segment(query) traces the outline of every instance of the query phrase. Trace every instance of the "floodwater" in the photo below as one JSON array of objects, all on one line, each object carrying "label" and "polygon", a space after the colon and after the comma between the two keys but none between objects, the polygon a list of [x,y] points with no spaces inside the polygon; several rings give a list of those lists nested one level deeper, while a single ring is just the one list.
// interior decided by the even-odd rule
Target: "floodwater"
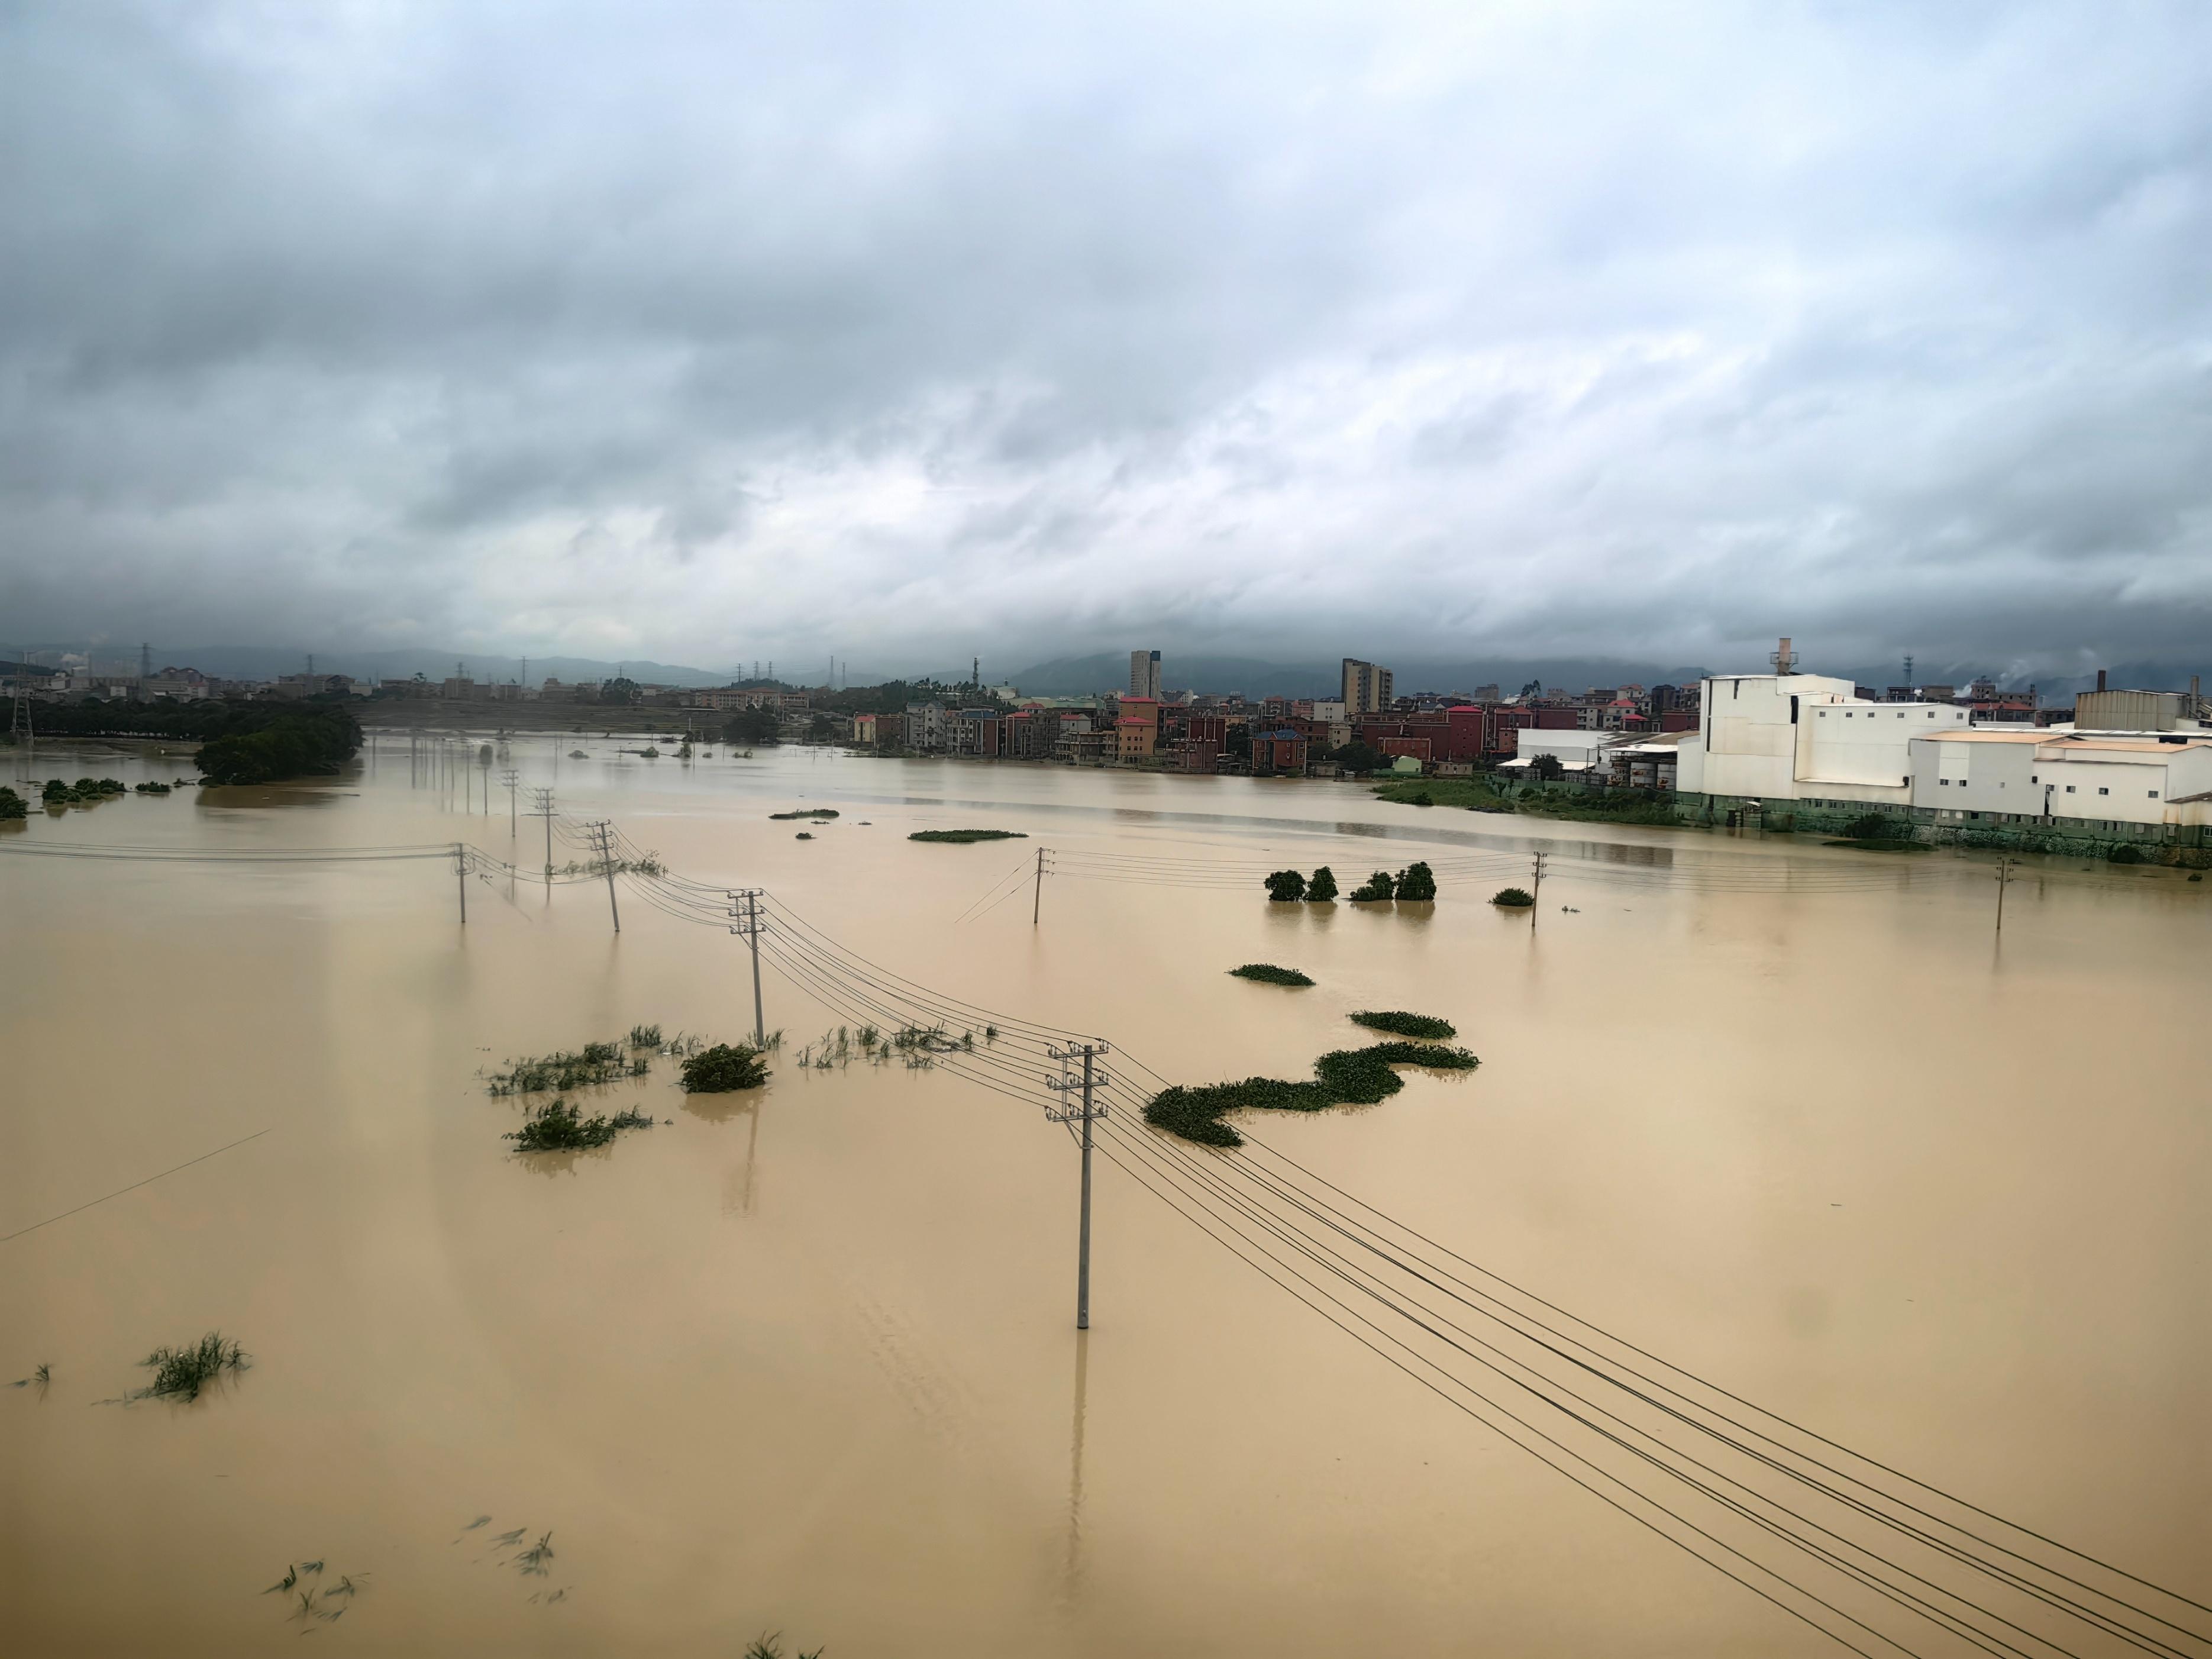
[{"label": "floodwater", "polygon": [[[603,884],[476,879],[462,927],[450,862],[203,863],[0,857],[7,980],[0,1243],[0,1383],[50,1365],[47,1383],[0,1390],[0,1649],[20,1655],[240,1655],[339,1644],[362,1654],[735,1655],[756,1635],[856,1655],[1817,1654],[1832,1644],[1564,1480],[1297,1302],[1108,1162],[1097,1170],[1092,1330],[1073,1331],[1077,1154],[1040,1109],[942,1068],[800,1068],[796,1049],[842,1021],[770,968],[763,997],[785,1045],[758,1094],[684,1097],[668,1064],[601,1096],[669,1121],[590,1153],[524,1158],[502,1140],[523,1106],[485,1095],[483,1069],[647,1023],[733,1040],[751,1024],[746,941],[621,890],[618,935]],[[809,750],[651,762],[568,737],[518,743],[503,759],[577,821],[608,818],[686,877],[757,887],[884,969],[993,1010],[1091,1033],[1170,1079],[1304,1075],[1315,1054],[1363,1040],[1348,1012],[1399,1007],[1449,1018],[1484,1064],[1468,1076],[1417,1072],[1380,1106],[1244,1123],[1306,1168],[1568,1309],[1841,1442],[2203,1601],[2212,1577],[2212,1320],[2203,1196],[2212,1184],[2201,1012],[2212,882],[2030,860],[1995,933],[1993,863],[1383,806],[1357,787],[878,761]],[[536,870],[543,825],[423,781],[388,735],[347,779],[285,789],[131,796],[8,830],[8,842],[229,850],[470,843]],[[1434,907],[1269,906],[1249,868],[1329,862],[1342,883],[1425,857],[1439,867]],[[222,1329],[252,1364],[191,1406],[124,1402],[149,1349]],[[179,759],[62,751],[51,769],[140,780],[190,771]],[[921,846],[908,831],[973,824],[1027,831],[1021,842]],[[1225,976],[1254,959],[1303,967],[1319,985],[1291,992]],[[1534,917],[1486,900],[1547,854]],[[1054,848],[1035,926],[1023,866]],[[813,827],[766,815],[805,805],[842,814]]]}]

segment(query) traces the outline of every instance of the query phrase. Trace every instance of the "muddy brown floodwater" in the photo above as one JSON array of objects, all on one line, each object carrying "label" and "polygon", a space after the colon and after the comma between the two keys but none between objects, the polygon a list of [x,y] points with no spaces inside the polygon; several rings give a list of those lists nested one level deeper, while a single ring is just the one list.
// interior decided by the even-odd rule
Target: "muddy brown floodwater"
[{"label": "muddy brown floodwater", "polygon": [[[482,1069],[647,1023],[728,1039],[751,1024],[745,940],[623,891],[619,936],[602,885],[475,880],[463,929],[449,864],[243,862],[249,850],[470,842],[536,870],[543,827],[423,781],[389,735],[348,779],[283,790],[132,796],[9,830],[7,842],[219,851],[223,863],[0,856],[7,1080],[0,1186],[0,1380],[50,1375],[0,1395],[0,1650],[27,1656],[288,1652],[303,1634],[364,1654],[732,1655],[763,1631],[840,1659],[862,1655],[1826,1654],[1840,1649],[1573,1486],[1290,1297],[1110,1164],[1097,1170],[1093,1330],[1073,1332],[1076,1155],[1038,1109],[942,1068],[801,1068],[796,1048],[844,1021],[771,970],[766,1017],[786,1037],[763,1091],[686,1098],[669,1065],[597,1096],[670,1121],[586,1154],[520,1158],[504,1140],[524,1103],[486,1097]],[[1484,1062],[1468,1076],[1418,1073],[1380,1106],[1243,1122],[1306,1168],[1562,1305],[1794,1419],[2160,1583],[2212,1601],[2212,1323],[2204,1195],[2212,1183],[2202,994],[2212,883],[2031,860],[1995,938],[1990,864],[1945,853],[1915,858],[1381,805],[1357,787],[868,760],[812,750],[650,762],[572,738],[518,743],[506,758],[578,823],[603,818],[701,882],[758,886],[885,970],[1021,1018],[1093,1032],[1170,1079],[1304,1076],[1363,1006],[1443,1015]],[[1343,886],[1423,857],[1440,871],[1433,908],[1269,906],[1252,870],[1330,863]],[[193,1404],[123,1403],[148,1350],[221,1329],[252,1362]],[[1540,848],[1550,854],[1535,922],[1486,902]],[[54,770],[171,778],[179,760],[63,751]],[[1249,960],[1302,967],[1318,985],[1292,992],[1225,976]],[[918,845],[917,828],[1022,830],[1020,842]],[[1037,927],[1018,871],[1051,847]],[[769,811],[835,806],[806,841]]]}]

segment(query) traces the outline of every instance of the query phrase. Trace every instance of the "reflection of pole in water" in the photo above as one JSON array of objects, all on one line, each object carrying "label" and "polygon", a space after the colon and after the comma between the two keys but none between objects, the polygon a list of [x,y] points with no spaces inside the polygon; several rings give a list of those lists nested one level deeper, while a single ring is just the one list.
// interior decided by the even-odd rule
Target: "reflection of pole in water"
[{"label": "reflection of pole in water", "polygon": [[1083,1460],[1086,1407],[1087,1358],[1088,1331],[1079,1329],[1075,1338],[1075,1365],[1067,1550],[1063,1582],[1064,1599],[1072,1603],[1079,1592],[1081,1577],[1081,1546],[1083,1485]]},{"label": "reflection of pole in water", "polygon": [[742,1213],[748,1215],[753,1213],[757,1139],[760,1120],[760,1103],[757,1101],[752,1103],[744,1182],[742,1201]]}]

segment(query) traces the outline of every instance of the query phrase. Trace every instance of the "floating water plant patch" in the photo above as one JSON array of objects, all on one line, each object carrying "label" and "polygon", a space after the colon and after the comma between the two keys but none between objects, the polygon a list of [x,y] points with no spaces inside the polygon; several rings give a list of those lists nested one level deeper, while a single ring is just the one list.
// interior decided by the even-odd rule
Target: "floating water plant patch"
[{"label": "floating water plant patch", "polygon": [[1316,982],[1301,970],[1268,964],[1248,963],[1229,970],[1232,975],[1261,982],[1288,987],[1310,987]]},{"label": "floating water plant patch", "polygon": [[580,1050],[526,1058],[512,1062],[509,1071],[491,1074],[486,1091],[494,1097],[570,1090],[607,1084],[622,1079],[645,1076],[650,1065],[642,1054],[625,1054],[620,1045],[611,1042],[587,1042]]},{"label": "floating water plant patch", "polygon": [[624,1130],[653,1127],[654,1119],[630,1109],[611,1116],[599,1115],[586,1118],[564,1099],[557,1098],[532,1114],[521,1129],[503,1137],[516,1142],[520,1152],[537,1152],[588,1149],[608,1144]]},{"label": "floating water plant patch", "polygon": [[1447,1040],[1457,1035],[1455,1026],[1444,1019],[1399,1011],[1361,1011],[1348,1016],[1354,1024],[1400,1036],[1437,1041]]},{"label": "floating water plant patch", "polygon": [[196,1401],[203,1390],[227,1372],[234,1374],[246,1369],[251,1360],[237,1342],[210,1331],[196,1344],[182,1347],[158,1347],[139,1364],[155,1374],[148,1386],[136,1392],[132,1398],[163,1398],[184,1401]]},{"label": "floating water plant patch", "polygon": [[1394,1066],[1415,1066],[1443,1070],[1470,1070],[1480,1062],[1467,1050],[1399,1042],[1325,1054],[1316,1061],[1314,1082],[1292,1082],[1257,1077],[1212,1085],[1175,1085],[1161,1091],[1144,1108],[1147,1123],[1197,1144],[1226,1147],[1242,1146],[1243,1137],[1220,1119],[1228,1111],[1247,1109],[1316,1112],[1340,1104],[1368,1104],[1380,1102],[1404,1086]]},{"label": "floating water plant patch", "polygon": [[681,1066],[680,1086],[688,1093],[726,1092],[763,1086],[770,1075],[757,1050],[747,1044],[715,1044],[685,1057]]},{"label": "floating water plant patch", "polygon": [[1028,837],[1025,833],[989,829],[963,829],[942,830],[927,830],[910,833],[908,839],[914,842],[952,844],[964,844]]}]

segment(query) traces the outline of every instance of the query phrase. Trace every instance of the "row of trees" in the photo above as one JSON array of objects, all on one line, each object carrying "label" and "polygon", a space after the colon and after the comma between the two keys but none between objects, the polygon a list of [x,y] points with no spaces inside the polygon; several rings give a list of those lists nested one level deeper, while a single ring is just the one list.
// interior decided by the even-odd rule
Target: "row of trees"
[{"label": "row of trees", "polygon": [[[1437,891],[1433,872],[1426,862],[1417,861],[1395,874],[1378,869],[1347,896],[1351,902],[1382,902],[1396,899],[1412,902],[1434,901]],[[1337,898],[1339,888],[1330,867],[1318,866],[1310,879],[1295,869],[1278,871],[1263,878],[1270,900],[1280,902],[1328,902]]]}]

